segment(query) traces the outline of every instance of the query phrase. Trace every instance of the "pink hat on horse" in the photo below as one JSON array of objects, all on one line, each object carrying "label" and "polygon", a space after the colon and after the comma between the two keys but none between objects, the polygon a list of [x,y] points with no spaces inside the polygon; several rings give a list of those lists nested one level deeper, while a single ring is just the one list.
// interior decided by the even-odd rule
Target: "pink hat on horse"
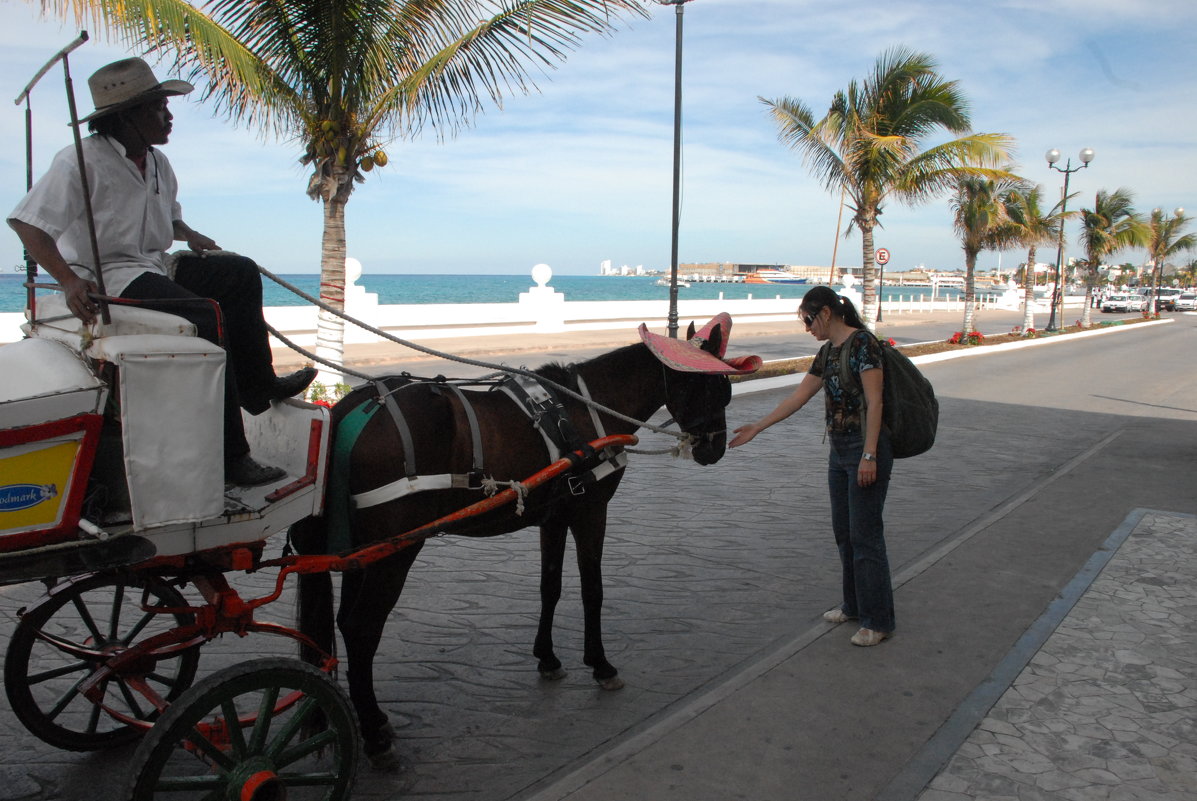
[{"label": "pink hat on horse", "polygon": [[665,365],[678,371],[714,374],[739,375],[753,373],[761,367],[762,361],[758,355],[725,358],[733,319],[726,313],[719,313],[696,333],[692,322],[686,340],[676,339],[650,332],[645,324],[640,324],[639,331],[641,339],[655,356]]}]

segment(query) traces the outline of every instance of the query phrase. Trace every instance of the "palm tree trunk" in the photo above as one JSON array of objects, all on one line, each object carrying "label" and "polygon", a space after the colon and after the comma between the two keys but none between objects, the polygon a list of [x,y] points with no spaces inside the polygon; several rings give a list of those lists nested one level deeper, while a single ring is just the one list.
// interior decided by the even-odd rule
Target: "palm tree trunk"
[{"label": "palm tree trunk", "polygon": [[966,250],[966,273],[964,291],[964,317],[962,325],[962,331],[966,336],[974,331],[975,317],[975,270],[977,254]]},{"label": "palm tree trunk", "polygon": [[874,251],[873,223],[859,224],[862,236],[862,303],[861,316],[863,321],[870,330],[874,330],[878,307]]},{"label": "palm tree trunk", "polygon": [[[344,203],[335,199],[324,199],[324,219],[321,254],[321,274],[320,299],[332,308],[344,311],[346,242],[345,235]],[[342,366],[344,360],[344,319],[322,309],[318,313],[316,356]],[[331,390],[334,386],[345,381],[340,370],[318,365],[319,372],[316,381]]]},{"label": "palm tree trunk", "polygon": [[1024,318],[1022,327],[1024,335],[1034,329],[1034,313],[1033,309],[1035,282],[1036,247],[1031,246],[1028,251],[1026,267],[1024,275]]},{"label": "palm tree trunk", "polygon": [[1093,286],[1096,284],[1096,269],[1091,266],[1086,266],[1085,271],[1085,279],[1084,284],[1086,289],[1083,305],[1083,309],[1080,324],[1082,328],[1088,328],[1091,324],[1091,305],[1090,301]]}]

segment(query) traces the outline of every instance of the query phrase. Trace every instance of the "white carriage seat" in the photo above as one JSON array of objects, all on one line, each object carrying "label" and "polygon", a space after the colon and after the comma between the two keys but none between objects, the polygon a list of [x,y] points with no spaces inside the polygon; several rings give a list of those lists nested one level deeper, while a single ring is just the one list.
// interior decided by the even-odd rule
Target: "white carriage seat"
[{"label": "white carriage seat", "polygon": [[220,517],[224,511],[223,408],[226,355],[223,349],[201,338],[154,334],[107,336],[93,340],[86,350],[86,357],[116,365],[121,417],[121,435],[134,530],[142,530],[178,523],[193,523]]},{"label": "white carriage seat", "polygon": [[148,334],[195,337],[197,328],[183,317],[169,313],[133,306],[109,305],[111,323],[105,324],[98,318],[89,326],[71,314],[66,305],[65,296],[61,293],[37,297],[36,321],[23,323],[22,330],[27,336],[59,341],[79,353],[85,352],[94,340],[105,337]]}]

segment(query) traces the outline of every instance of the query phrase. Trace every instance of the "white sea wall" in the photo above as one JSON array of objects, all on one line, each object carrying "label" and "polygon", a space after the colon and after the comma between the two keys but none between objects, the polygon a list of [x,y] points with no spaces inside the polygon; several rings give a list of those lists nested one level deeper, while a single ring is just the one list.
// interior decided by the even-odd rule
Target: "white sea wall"
[{"label": "white sea wall", "polygon": [[[403,339],[420,340],[575,330],[634,329],[642,322],[663,333],[668,323],[668,299],[629,301],[573,301],[563,300],[504,303],[379,305],[368,300],[355,304],[351,295],[347,312],[366,324]],[[693,320],[699,327],[717,313],[726,312],[739,322],[768,322],[794,319],[799,299],[773,296],[730,300],[678,300],[678,323],[683,330]],[[266,307],[266,321],[299,346],[314,346],[317,309],[307,306]],[[930,300],[930,295],[913,292],[902,299],[885,302],[885,315],[962,309],[962,301]],[[22,339],[21,325],[25,320],[24,313],[0,313],[0,344]],[[378,342],[381,337],[347,322],[346,343],[355,344]],[[996,296],[978,296],[978,304],[982,309],[997,302]],[[1067,297],[1067,306],[1075,299]]]}]

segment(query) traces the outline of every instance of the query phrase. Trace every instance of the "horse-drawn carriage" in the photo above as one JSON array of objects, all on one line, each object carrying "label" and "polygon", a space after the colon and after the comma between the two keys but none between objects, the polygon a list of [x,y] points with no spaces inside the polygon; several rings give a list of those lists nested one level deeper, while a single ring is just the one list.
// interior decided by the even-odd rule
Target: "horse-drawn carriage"
[{"label": "horse-drawn carriage", "polygon": [[[449,532],[484,537],[539,525],[542,555],[541,614],[534,650],[541,676],[562,676],[551,633],[567,533],[577,542],[585,616],[585,662],[604,688],[621,686],[600,641],[601,560],[607,505],[623,473],[623,452],[656,409],[667,406],[702,464],[723,456],[730,374],[756,370],[758,358],[724,359],[731,319],[721,314],[691,341],[662,338],[641,326],[642,342],[576,365],[517,371],[483,383],[394,377],[365,383],[332,409],[289,398],[244,421],[252,452],[286,472],[279,480],[259,487],[225,486],[222,452],[224,349],[198,337],[186,319],[98,297],[106,312],[90,325],[72,316],[59,296],[38,296],[30,289],[26,338],[0,350],[0,586],[42,580],[47,590],[21,613],[4,662],[5,690],[13,712],[27,729],[50,745],[83,752],[138,742],[127,795],[132,798],[346,799],[362,751],[383,762],[392,751],[392,733],[374,695],[372,665],[383,623],[399,597],[408,570],[425,539]],[[201,646],[225,634],[279,637],[304,657],[245,660],[196,682]],[[331,572],[345,572],[339,625],[345,642],[349,699],[335,680]],[[254,613],[279,598],[292,574],[300,576],[296,627],[258,620]],[[260,597],[244,598],[228,578],[239,571],[265,577]]]}]

